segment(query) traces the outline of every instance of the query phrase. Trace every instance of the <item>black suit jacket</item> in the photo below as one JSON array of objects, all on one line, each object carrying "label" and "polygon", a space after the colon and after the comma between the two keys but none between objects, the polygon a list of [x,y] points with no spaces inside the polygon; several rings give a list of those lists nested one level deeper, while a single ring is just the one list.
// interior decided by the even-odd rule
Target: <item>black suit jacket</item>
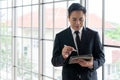
[{"label": "black suit jacket", "polygon": [[80,51],[80,55],[84,54],[88,54],[90,53],[92,54],[94,58],[93,67],[92,69],[85,67],[81,67],[80,65],[76,64],[68,64],[67,59],[65,60],[62,55],[62,50],[65,44],[66,45],[71,46],[75,48],[75,46],[71,30],[72,29],[68,28],[64,30],[57,34],[56,35],[54,45],[53,51],[52,64],[55,66],[63,66],[62,73],[62,80],[79,80],[79,76],[82,80],[97,80],[97,76],[96,69],[97,69],[104,64],[105,60],[104,54],[102,48],[101,42],[100,41],[99,36],[97,32],[92,30],[88,28],[83,28],[81,40],[81,46],[79,47]]}]

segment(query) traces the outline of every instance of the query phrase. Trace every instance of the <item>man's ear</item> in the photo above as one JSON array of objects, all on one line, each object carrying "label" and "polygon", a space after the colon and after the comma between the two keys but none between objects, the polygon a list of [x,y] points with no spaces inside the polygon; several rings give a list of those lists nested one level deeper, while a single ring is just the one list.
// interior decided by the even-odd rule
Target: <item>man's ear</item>
[{"label": "man's ear", "polygon": [[66,17],[69,19],[69,16]]},{"label": "man's ear", "polygon": [[70,16],[67,16],[68,20],[70,19]]}]

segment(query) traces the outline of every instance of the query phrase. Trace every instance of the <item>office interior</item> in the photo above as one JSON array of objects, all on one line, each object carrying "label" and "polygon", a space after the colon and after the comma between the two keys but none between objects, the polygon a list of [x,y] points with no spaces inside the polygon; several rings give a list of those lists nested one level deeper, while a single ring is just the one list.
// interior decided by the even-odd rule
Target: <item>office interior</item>
[{"label": "office interior", "polygon": [[61,71],[62,71],[62,67],[54,67],[51,63],[52,52],[54,41],[55,35],[59,32],[68,27],[69,27],[69,22],[67,16],[67,9],[71,3],[79,3],[86,7],[87,11],[85,25],[86,26],[90,28],[99,32],[100,38],[103,48],[105,55],[105,57],[106,61],[104,65],[100,67],[97,71],[98,75],[98,80],[119,80],[120,78],[120,24],[119,20],[120,21],[119,0],[0,0],[0,80],[62,80]]}]

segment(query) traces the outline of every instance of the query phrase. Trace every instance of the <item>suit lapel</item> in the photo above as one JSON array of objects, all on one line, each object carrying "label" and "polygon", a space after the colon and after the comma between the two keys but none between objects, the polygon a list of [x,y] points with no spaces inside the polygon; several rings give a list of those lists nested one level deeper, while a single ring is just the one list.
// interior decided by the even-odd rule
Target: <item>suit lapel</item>
[{"label": "suit lapel", "polygon": [[81,39],[81,45],[86,42],[87,32],[86,28],[84,27],[83,27]]}]

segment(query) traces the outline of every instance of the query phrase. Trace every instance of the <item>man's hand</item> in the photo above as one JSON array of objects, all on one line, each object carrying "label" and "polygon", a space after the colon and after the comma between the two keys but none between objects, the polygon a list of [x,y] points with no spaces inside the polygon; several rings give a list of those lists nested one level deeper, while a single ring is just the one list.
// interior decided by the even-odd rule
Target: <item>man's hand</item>
[{"label": "man's hand", "polygon": [[93,66],[93,59],[92,57],[90,61],[83,60],[85,59],[80,59],[76,60],[76,64],[77,63],[83,67],[85,67],[92,68]]},{"label": "man's hand", "polygon": [[70,46],[65,45],[63,49],[62,50],[62,55],[65,60],[69,55],[70,55],[73,50],[74,52],[74,48]]}]

